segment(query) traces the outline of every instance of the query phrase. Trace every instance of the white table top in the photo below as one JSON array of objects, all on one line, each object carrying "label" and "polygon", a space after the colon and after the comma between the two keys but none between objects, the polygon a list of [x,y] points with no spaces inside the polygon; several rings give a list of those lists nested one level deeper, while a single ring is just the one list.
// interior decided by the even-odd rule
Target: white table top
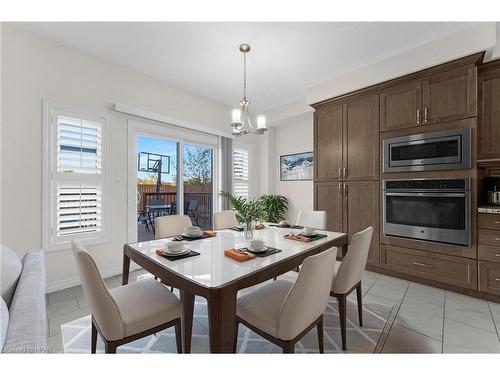
[{"label": "white table top", "polygon": [[283,238],[285,234],[293,232],[297,233],[301,231],[287,228],[265,227],[267,228],[253,231],[253,238],[265,241],[267,245],[282,250],[281,252],[260,258],[259,257],[243,262],[239,262],[223,255],[226,249],[246,247],[247,243],[244,236],[244,232],[238,232],[231,230],[218,231],[215,237],[192,241],[186,243],[191,249],[200,253],[200,255],[172,261],[156,255],[155,250],[164,247],[166,243],[173,239],[169,238],[128,244],[130,248],[148,257],[157,263],[170,270],[205,287],[217,287],[251,273],[257,270],[339,238],[345,235],[344,233],[325,231],[318,232],[327,234],[327,237],[307,243]]}]

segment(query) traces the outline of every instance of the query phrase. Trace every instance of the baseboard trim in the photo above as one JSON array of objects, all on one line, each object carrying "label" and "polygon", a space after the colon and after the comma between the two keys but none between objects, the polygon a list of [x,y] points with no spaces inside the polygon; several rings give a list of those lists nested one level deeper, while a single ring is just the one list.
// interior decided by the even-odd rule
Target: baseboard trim
[{"label": "baseboard trim", "polygon": [[[76,277],[49,283],[46,284],[46,294],[73,287],[81,284],[80,278],[77,275]],[[122,274],[122,266],[118,267],[112,268],[106,270],[102,270],[101,274],[103,278],[106,278]],[[130,268],[131,271],[137,270],[143,268],[132,262],[131,261]]]}]

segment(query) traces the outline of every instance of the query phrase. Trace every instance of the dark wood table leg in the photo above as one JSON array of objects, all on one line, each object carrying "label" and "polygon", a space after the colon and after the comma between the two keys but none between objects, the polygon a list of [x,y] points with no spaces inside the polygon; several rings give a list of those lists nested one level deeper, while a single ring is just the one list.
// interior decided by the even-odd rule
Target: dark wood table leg
[{"label": "dark wood table leg", "polygon": [[228,286],[210,291],[208,299],[209,339],[210,337],[210,353],[233,353],[234,349],[233,343],[236,318],[236,301],[237,289],[231,286]]},{"label": "dark wood table leg", "polygon": [[130,259],[124,249],[123,260],[122,279],[122,285],[124,285],[128,284],[130,267]]},{"label": "dark wood table leg", "polygon": [[182,333],[184,349],[184,353],[190,353],[191,348],[192,328],[193,323],[194,303],[195,294],[188,293],[180,289],[180,295],[183,307],[182,318]]}]

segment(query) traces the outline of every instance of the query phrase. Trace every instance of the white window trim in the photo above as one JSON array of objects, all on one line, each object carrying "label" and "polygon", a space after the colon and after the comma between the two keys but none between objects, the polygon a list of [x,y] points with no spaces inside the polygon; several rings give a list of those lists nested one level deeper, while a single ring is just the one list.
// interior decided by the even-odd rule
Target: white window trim
[{"label": "white window trim", "polygon": [[[244,143],[240,142],[233,142],[233,153],[235,149],[245,149],[248,153],[248,191],[249,199],[253,199],[254,195],[254,187],[253,189],[254,180],[252,170],[252,162],[253,158],[252,149],[253,149],[251,144]],[[232,180],[233,178],[232,185],[232,189],[233,189],[232,193],[234,193],[234,172],[233,155],[231,155],[231,160]]]},{"label": "white window trim", "polygon": [[[182,162],[184,155],[184,143],[192,145],[213,147],[213,177],[214,184],[213,189],[213,203],[212,201],[213,212],[217,211],[219,184],[218,172],[219,166],[219,137],[212,135],[186,129],[179,129],[176,124],[158,123],[157,121],[130,118],[128,121],[128,196],[127,200],[128,212],[128,242],[137,242],[137,205],[136,201],[137,193],[137,149],[136,140],[138,135],[151,136],[177,142],[180,144],[178,158]],[[182,198],[177,205],[179,212],[184,212],[184,201]],[[184,193],[184,188],[183,184],[179,184],[177,192],[182,197]],[[183,175],[184,164],[179,161],[178,170],[179,175]]]},{"label": "white window trim", "polygon": [[[42,210],[42,245],[45,252],[60,251],[70,249],[72,239],[80,239],[84,245],[96,245],[111,242],[111,213],[110,190],[111,172],[109,166],[111,165],[110,140],[110,133],[109,129],[110,125],[109,117],[107,113],[83,109],[49,100],[43,100],[43,119],[42,123],[43,127],[43,168],[42,172],[43,178],[42,197],[43,195]],[[103,179],[101,211],[102,209],[102,229],[98,234],[92,233],[70,236],[65,240],[54,243],[53,231],[55,206],[56,202],[55,185],[54,177],[56,172],[54,168],[57,155],[57,150],[55,146],[55,135],[57,132],[53,124],[53,115],[54,111],[59,111],[70,112],[83,117],[100,118],[103,120],[102,132],[103,141],[102,146],[102,171]]]}]

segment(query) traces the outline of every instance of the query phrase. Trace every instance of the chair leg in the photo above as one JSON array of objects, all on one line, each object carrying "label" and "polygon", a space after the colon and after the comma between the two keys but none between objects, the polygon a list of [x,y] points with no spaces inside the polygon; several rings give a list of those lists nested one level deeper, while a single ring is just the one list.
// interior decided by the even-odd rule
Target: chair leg
[{"label": "chair leg", "polygon": [[346,351],[346,295],[340,295],[336,297],[338,301],[339,314],[341,329],[342,349]]},{"label": "chair leg", "polygon": [[363,326],[362,311],[362,291],[361,284],[360,282],[356,288],[357,299],[358,311],[359,324],[361,328]]},{"label": "chair leg", "polygon": [[105,353],[108,354],[116,354],[116,348],[117,350],[116,344],[105,341]]},{"label": "chair leg", "polygon": [[317,331],[318,339],[319,351],[320,353],[324,353],[324,346],[323,327],[323,315],[317,325]]},{"label": "chair leg", "polygon": [[170,288],[171,293],[172,292],[174,291],[174,287],[172,285]]},{"label": "chair leg", "polygon": [[239,327],[239,323],[240,322],[236,321],[235,325],[233,341],[233,353],[236,353],[237,347],[238,333]]},{"label": "chair leg", "polygon": [[181,324],[181,320],[180,317],[175,325],[175,333],[176,337],[177,351],[179,354],[182,353],[182,343]]},{"label": "chair leg", "polygon": [[283,353],[287,354],[291,354],[295,353],[295,343],[289,342],[285,342],[283,345]]},{"label": "chair leg", "polygon": [[95,354],[96,353],[97,337],[97,327],[96,327],[94,322],[92,318],[91,321],[91,354]]}]

